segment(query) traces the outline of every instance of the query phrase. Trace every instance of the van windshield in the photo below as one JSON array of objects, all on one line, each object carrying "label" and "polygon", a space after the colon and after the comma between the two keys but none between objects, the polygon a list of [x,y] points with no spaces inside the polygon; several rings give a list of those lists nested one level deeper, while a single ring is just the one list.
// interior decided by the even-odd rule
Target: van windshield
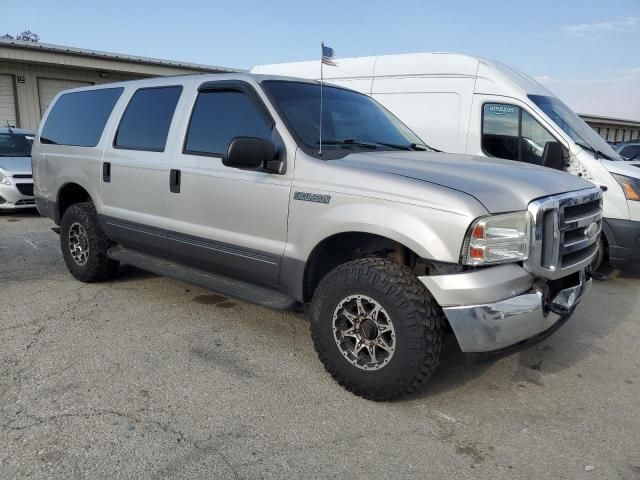
[{"label": "van windshield", "polygon": [[[322,132],[322,142],[323,158],[338,158],[358,150],[424,150],[428,148],[420,138],[394,116],[375,101],[366,95],[342,88],[324,85],[323,89]],[[305,151],[315,155],[319,152],[320,141],[320,85],[314,83],[273,80],[261,82],[265,89]]]},{"label": "van windshield", "polygon": [[29,157],[31,154],[31,149],[33,141],[33,135],[27,135],[15,133],[0,133],[0,157]]},{"label": "van windshield", "polygon": [[611,148],[607,142],[566,105],[558,99],[552,96],[536,95],[528,95],[528,97],[559,127],[577,144],[583,148],[591,151],[599,157],[611,160],[622,160],[622,158]]}]

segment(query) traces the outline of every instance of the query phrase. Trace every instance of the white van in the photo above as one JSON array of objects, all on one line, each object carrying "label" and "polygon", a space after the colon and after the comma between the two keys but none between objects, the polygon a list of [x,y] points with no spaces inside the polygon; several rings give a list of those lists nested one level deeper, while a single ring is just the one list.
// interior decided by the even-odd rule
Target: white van
[{"label": "white van", "polygon": [[[348,87],[371,96],[400,118],[429,145],[442,151],[503,158],[563,169],[593,182],[604,190],[604,217],[601,255],[593,263],[597,267],[607,254],[612,263],[640,262],[640,161],[626,162],[594,131],[570,109],[548,90],[528,76],[497,61],[450,53],[419,53],[409,54],[339,59],[336,67],[324,66],[324,77],[327,82]],[[251,72],[288,75],[316,79],[320,79],[320,61],[255,66]]]}]

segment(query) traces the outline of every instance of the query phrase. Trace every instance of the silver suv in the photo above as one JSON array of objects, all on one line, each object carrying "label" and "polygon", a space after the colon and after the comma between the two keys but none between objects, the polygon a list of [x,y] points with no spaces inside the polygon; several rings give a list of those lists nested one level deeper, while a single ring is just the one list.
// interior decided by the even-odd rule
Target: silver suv
[{"label": "silver suv", "polygon": [[394,116],[369,97],[347,89],[325,85],[323,91],[317,82],[274,76],[227,74],[151,79],[70,90],[58,95],[45,115],[33,149],[34,177],[38,209],[59,224],[62,253],[70,273],[80,281],[91,282],[112,278],[121,262],[177,278],[224,294],[277,309],[308,308],[314,345],[327,371],[345,388],[368,399],[391,399],[415,390],[431,376],[439,361],[444,333],[451,328],[463,352],[502,351],[543,338],[568,319],[591,282],[586,268],[596,253],[601,225],[601,191],[579,177],[545,168],[508,161],[434,152]]}]

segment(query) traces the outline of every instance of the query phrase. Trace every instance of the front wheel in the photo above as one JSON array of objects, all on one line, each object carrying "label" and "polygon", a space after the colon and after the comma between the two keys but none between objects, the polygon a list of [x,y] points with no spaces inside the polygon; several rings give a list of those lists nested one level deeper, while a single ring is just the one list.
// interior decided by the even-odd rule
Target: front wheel
[{"label": "front wheel", "polygon": [[326,369],[340,385],[357,395],[374,400],[387,400],[403,396],[415,390],[427,381],[438,365],[441,349],[445,321],[442,311],[426,289],[408,268],[385,259],[367,258],[349,262],[336,268],[325,277],[314,294],[311,309],[311,329],[315,348]]}]

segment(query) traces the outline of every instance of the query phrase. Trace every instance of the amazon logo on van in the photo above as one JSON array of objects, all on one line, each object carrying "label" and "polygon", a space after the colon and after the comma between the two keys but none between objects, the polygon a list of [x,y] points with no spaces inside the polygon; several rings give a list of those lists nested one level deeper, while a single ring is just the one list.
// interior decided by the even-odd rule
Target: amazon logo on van
[{"label": "amazon logo on van", "polygon": [[516,112],[516,107],[512,106],[504,105],[489,105],[488,110],[490,112],[497,115],[502,115]]}]

